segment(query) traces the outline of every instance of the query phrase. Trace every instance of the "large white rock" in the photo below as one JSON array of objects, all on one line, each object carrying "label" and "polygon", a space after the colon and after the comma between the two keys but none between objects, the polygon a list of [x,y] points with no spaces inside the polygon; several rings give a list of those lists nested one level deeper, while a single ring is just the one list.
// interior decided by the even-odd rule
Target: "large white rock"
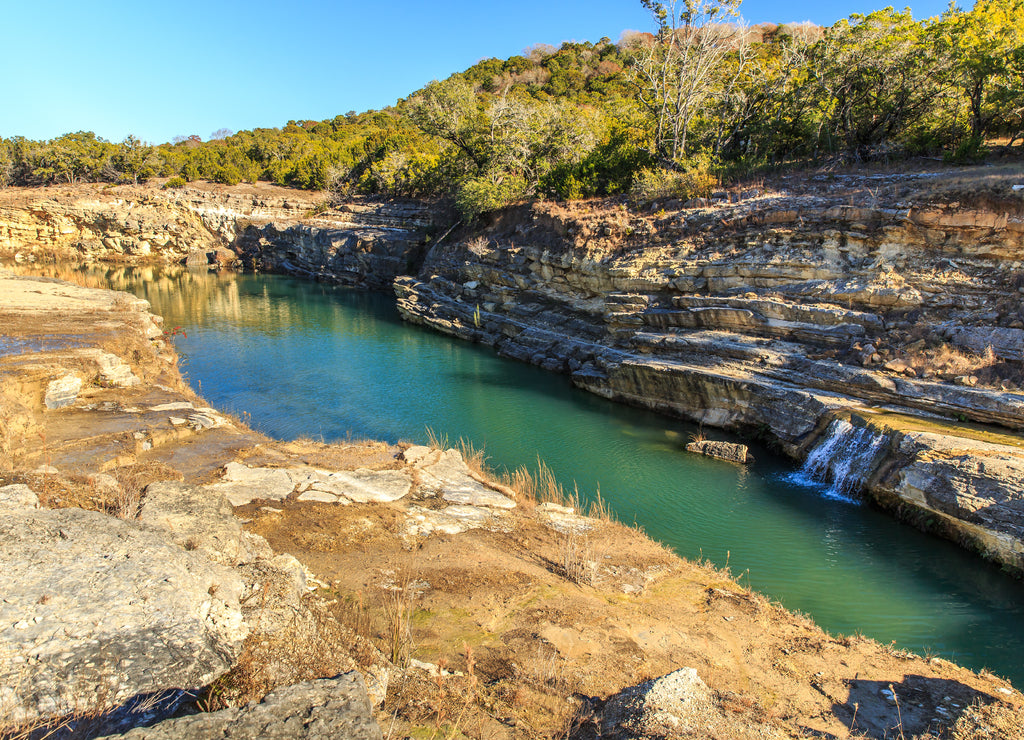
[{"label": "large white rock", "polygon": [[23,721],[73,710],[100,711],[119,705],[140,693],[179,692],[203,687],[232,667],[249,629],[243,620],[239,599],[245,585],[235,571],[170,542],[159,529],[80,509],[19,509],[6,511],[0,519],[0,684],[0,715]]},{"label": "large white rock", "polygon": [[254,500],[282,501],[296,488],[292,478],[287,469],[271,468],[252,468],[233,461],[225,466],[225,474],[221,482],[205,486],[208,491],[224,495],[233,506],[242,506]]}]

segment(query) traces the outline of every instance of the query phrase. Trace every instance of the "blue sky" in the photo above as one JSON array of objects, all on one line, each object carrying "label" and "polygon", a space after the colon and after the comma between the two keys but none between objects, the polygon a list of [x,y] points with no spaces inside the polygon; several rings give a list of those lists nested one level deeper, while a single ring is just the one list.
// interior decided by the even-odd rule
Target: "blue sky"
[{"label": "blue sky", "polygon": [[[398,0],[380,4],[342,0],[180,0],[164,3],[117,0],[24,0],[8,3],[0,30],[0,137],[19,135],[41,140],[72,131],[89,130],[116,142],[131,134],[158,144],[178,135],[197,134],[204,138],[219,128],[243,129],[284,125],[289,119],[325,119],[347,111],[383,108],[434,79],[441,79],[486,57],[508,57],[533,44],[618,38],[623,30],[651,30],[652,23],[638,0],[548,0],[417,2]],[[750,23],[810,21],[826,25],[853,12],[868,12],[882,6],[861,0],[791,0],[746,0],[740,10]],[[943,12],[943,0],[922,0],[911,7],[918,19]]]}]

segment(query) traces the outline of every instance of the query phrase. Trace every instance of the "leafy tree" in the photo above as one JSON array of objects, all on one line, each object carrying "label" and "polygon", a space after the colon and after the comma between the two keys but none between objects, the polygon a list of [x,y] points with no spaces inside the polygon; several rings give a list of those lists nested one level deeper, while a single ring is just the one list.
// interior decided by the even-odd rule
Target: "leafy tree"
[{"label": "leafy tree", "polygon": [[152,146],[144,143],[130,134],[117,148],[116,152],[111,159],[111,165],[119,180],[130,181],[134,184],[145,181],[156,174],[160,163]]},{"label": "leafy tree", "polygon": [[1020,121],[1020,97],[1024,92],[1020,79],[1024,73],[1024,0],[977,0],[970,12],[964,13],[953,4],[934,29],[934,49],[948,61],[948,75],[966,100],[970,137],[980,140],[996,122]]},{"label": "leafy tree", "polygon": [[913,19],[909,11],[896,12],[889,8],[866,15],[855,14],[831,27],[811,51],[808,62],[814,80],[812,92],[821,115],[822,145],[829,151],[841,151],[861,160],[869,158],[879,146],[895,146],[903,134],[929,111],[934,101],[933,68],[925,46],[922,26]]}]

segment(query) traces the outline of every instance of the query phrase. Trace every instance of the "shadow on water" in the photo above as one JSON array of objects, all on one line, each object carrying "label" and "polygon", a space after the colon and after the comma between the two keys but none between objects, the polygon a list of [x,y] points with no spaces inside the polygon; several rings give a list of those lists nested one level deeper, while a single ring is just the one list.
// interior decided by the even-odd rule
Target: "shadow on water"
[{"label": "shadow on water", "polygon": [[[119,274],[120,285],[150,300],[169,326],[184,325],[189,337],[176,340],[188,363],[187,372],[212,404],[233,412],[251,414],[254,426],[274,437],[321,436],[328,440],[353,435],[389,440],[425,441],[427,426],[451,440],[466,439],[484,449],[494,467],[534,466],[539,456],[571,491],[575,482],[584,498],[599,490],[621,521],[635,523],[682,555],[710,559],[789,608],[807,612],[828,631],[857,632],[923,653],[926,648],[977,668],[982,666],[1024,683],[1024,586],[951,544],[920,533],[867,506],[827,499],[824,486],[796,485],[791,464],[754,445],[755,464],[745,467],[692,455],[682,449],[697,426],[610,402],[573,387],[567,378],[494,355],[494,351],[402,323],[391,297],[269,276],[165,276],[152,272],[142,275]],[[730,440],[728,433],[705,429],[710,438]]]}]

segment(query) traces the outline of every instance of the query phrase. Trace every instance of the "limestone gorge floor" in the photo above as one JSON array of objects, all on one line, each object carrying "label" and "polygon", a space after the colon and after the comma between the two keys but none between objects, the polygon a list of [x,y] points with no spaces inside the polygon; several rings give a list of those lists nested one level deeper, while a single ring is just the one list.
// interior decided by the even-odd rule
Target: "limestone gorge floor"
[{"label": "limestone gorge floor", "polygon": [[47,726],[61,735],[106,735],[162,720],[130,737],[603,737],[607,736],[778,737],[1019,736],[1022,696],[1005,681],[936,659],[917,657],[856,636],[836,637],[739,586],[725,571],[681,560],[628,527],[531,498],[483,477],[458,451],[371,443],[273,442],[206,406],[180,379],[172,348],[145,303],[125,294],[6,274],[0,278],[2,409],[0,662],[4,732],[16,735]]}]

